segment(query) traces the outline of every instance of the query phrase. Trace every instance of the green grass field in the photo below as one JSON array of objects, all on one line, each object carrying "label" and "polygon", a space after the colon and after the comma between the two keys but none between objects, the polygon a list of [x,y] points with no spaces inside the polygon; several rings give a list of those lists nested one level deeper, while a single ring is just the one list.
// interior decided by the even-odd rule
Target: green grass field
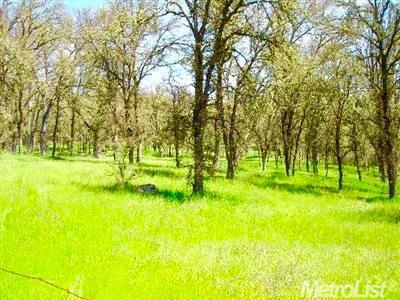
[{"label": "green grass field", "polygon": [[[223,178],[223,174],[206,181],[206,194],[202,197],[191,197],[186,181],[187,169],[175,169],[171,159],[147,156],[140,165],[135,167],[141,174],[132,184],[154,183],[161,190],[158,196],[145,195],[130,187],[121,190],[113,186],[113,179],[110,175],[111,159],[95,160],[83,157],[55,160],[24,156],[14,156],[3,154],[0,158],[0,268],[42,278],[89,299],[233,299],[300,298],[304,280],[319,280],[326,283],[352,284],[357,281],[387,284],[386,299],[400,299],[400,199],[386,200],[386,186],[379,181],[377,171],[366,173],[364,182],[359,183],[353,168],[345,168],[344,192],[336,192],[336,172],[332,167],[328,178],[317,176],[300,170],[294,178],[285,178],[282,166],[277,170],[271,161],[266,172],[259,171],[257,158],[249,158],[242,161],[237,179],[232,183]],[[77,299],[71,295],[42,282],[0,271],[0,299]]]}]

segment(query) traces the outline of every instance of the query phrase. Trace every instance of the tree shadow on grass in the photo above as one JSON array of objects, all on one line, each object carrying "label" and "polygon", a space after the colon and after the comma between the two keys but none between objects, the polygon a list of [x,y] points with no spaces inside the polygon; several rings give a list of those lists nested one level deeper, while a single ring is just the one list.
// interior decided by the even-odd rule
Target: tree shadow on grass
[{"label": "tree shadow on grass", "polygon": [[106,160],[100,159],[96,159],[91,156],[72,156],[74,157],[68,156],[54,156],[56,157],[48,156],[37,156],[37,157],[45,160],[56,161],[61,161],[69,163],[81,163],[102,164],[106,164],[111,162]]},{"label": "tree shadow on grass", "polygon": [[59,161],[63,161],[66,159],[63,157],[58,156],[52,157],[51,155],[49,156],[42,156],[37,154],[27,155],[20,155],[16,154],[12,156],[15,160],[23,162],[30,161],[31,161],[31,158],[39,159],[40,160]]},{"label": "tree shadow on grass", "polygon": [[162,177],[173,178],[182,178],[183,176],[171,170],[167,170],[163,168],[157,167],[159,168],[145,167],[147,168],[142,167],[138,167],[138,172],[146,175],[152,177],[158,176]]},{"label": "tree shadow on grass", "polygon": [[115,184],[85,184],[77,183],[80,189],[97,193],[100,192],[106,192],[114,194],[121,193],[127,193],[145,198],[151,198],[160,197],[169,202],[181,204],[192,198],[190,196],[186,196],[184,192],[165,189],[160,190],[158,193],[147,193],[139,191],[139,187],[135,185],[129,184],[122,186]]},{"label": "tree shadow on grass", "polygon": [[180,191],[162,190],[159,193],[159,195],[169,202],[171,202],[182,203],[189,198],[185,198],[185,194],[184,193]]},{"label": "tree shadow on grass", "polygon": [[126,193],[138,196],[142,198],[154,199],[155,198],[161,198],[168,202],[182,204],[188,201],[193,201],[205,199],[216,201],[224,199],[224,196],[212,191],[206,191],[200,194],[192,194],[177,190],[165,189],[161,189],[156,193],[147,193],[139,191],[139,185],[127,184],[125,186],[121,186],[116,184],[89,184],[75,183],[81,190],[85,191],[89,191],[97,193],[105,192],[113,194]]},{"label": "tree shadow on grass", "polygon": [[160,164],[148,162],[144,162],[142,161],[135,165],[138,167],[141,168],[163,168],[176,169],[176,168],[174,165],[170,164],[170,161],[165,160],[167,161],[161,161],[162,163],[164,162],[168,162],[168,164]]},{"label": "tree shadow on grass", "polygon": [[259,156],[257,155],[248,155],[250,156],[246,156],[246,157],[242,159],[245,160],[253,160],[258,162]]},{"label": "tree shadow on grass", "polygon": [[300,184],[302,185],[297,184],[287,183],[271,182],[268,186],[273,189],[278,189],[287,191],[291,193],[298,193],[318,195],[322,195],[323,191],[325,193],[338,193],[338,192],[337,188],[326,186],[307,184]]},{"label": "tree shadow on grass", "polygon": [[244,178],[244,181],[263,189],[270,189],[281,190],[286,191],[291,193],[302,194],[322,195],[323,192],[334,193],[338,193],[337,189],[334,187],[322,185],[305,184],[285,182],[279,182],[279,180],[285,180],[286,177],[278,173],[274,173],[268,176],[262,175],[258,175]]},{"label": "tree shadow on grass", "polygon": [[398,196],[394,198],[390,199],[388,195],[386,194],[382,195],[379,195],[363,197],[363,196],[358,197],[359,200],[364,201],[368,203],[390,203],[388,204],[395,203],[400,203],[400,197]]},{"label": "tree shadow on grass", "polygon": [[47,156],[42,158],[53,161],[70,161],[65,158],[60,156],[59,156]]},{"label": "tree shadow on grass", "polygon": [[361,220],[363,220],[375,222],[385,222],[389,223],[400,224],[400,210],[399,208],[391,207],[375,207],[370,209],[369,209],[360,213],[359,216]]},{"label": "tree shadow on grass", "polygon": [[[304,193],[318,196],[324,193],[338,194],[339,192],[337,186],[321,184],[322,183],[312,184],[313,183],[286,182],[294,177],[287,177],[281,173],[275,172],[270,175],[258,174],[251,176],[247,176],[242,180],[260,188],[267,188],[287,191],[291,193]],[[371,194],[375,194],[377,189],[380,187],[379,184],[364,183],[363,186],[357,185],[353,185],[349,182],[344,184],[343,191],[352,192],[358,192]],[[370,202],[387,199],[384,195],[378,197],[368,198],[363,197],[358,199],[360,199]],[[325,178],[319,177],[318,180],[323,182]],[[312,180],[308,178],[310,182]]]},{"label": "tree shadow on grass", "polygon": [[387,195],[385,196],[380,196],[366,197],[368,198],[362,197],[359,199],[364,200],[366,201],[364,202],[370,203],[386,201],[390,201]]}]

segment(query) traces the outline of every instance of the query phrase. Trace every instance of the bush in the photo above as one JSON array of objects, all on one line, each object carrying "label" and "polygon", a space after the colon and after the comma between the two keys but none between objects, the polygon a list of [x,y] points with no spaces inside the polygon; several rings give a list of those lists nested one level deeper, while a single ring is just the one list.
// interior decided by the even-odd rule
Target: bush
[{"label": "bush", "polygon": [[112,175],[115,179],[117,185],[121,187],[125,187],[129,182],[130,180],[134,179],[137,175],[137,173],[132,170],[131,166],[129,166],[127,162],[127,158],[128,152],[126,151],[121,151],[117,157],[117,159],[113,166]]}]

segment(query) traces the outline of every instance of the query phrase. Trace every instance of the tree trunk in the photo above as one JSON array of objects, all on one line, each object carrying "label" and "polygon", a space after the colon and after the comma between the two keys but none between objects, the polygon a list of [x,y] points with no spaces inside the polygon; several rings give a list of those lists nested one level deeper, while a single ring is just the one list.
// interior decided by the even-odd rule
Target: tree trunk
[{"label": "tree trunk", "polygon": [[325,160],[325,177],[328,178],[329,168],[329,164],[328,160]]},{"label": "tree trunk", "polygon": [[16,134],[14,133],[11,140],[12,140],[11,143],[11,151],[14,155],[16,153],[17,149],[17,143]]},{"label": "tree trunk", "polygon": [[92,145],[90,138],[90,136],[87,140],[87,147],[88,153],[86,154],[91,155],[92,153],[93,148],[91,147]]},{"label": "tree trunk", "polygon": [[337,156],[338,170],[339,175],[338,182],[338,188],[340,192],[343,188],[343,172],[342,159],[338,157]]},{"label": "tree trunk", "polygon": [[63,154],[64,142],[62,137],[61,136],[60,147],[58,149],[58,154],[61,155]]},{"label": "tree trunk", "polygon": [[268,152],[266,149],[266,147],[260,147],[261,157],[262,171],[264,172],[266,169],[267,154]]},{"label": "tree trunk", "polygon": [[125,123],[125,135],[126,145],[128,149],[128,162],[129,164],[133,164],[134,160],[134,132],[132,128],[131,111],[132,108],[131,101],[127,96],[124,96],[124,107],[125,113],[124,111]]},{"label": "tree trunk", "polygon": [[129,147],[128,158],[129,164],[133,164],[134,160],[134,149],[132,146],[130,149]]},{"label": "tree trunk", "polygon": [[55,123],[53,131],[52,141],[53,145],[52,152],[52,157],[54,158],[56,155],[57,137],[58,129],[59,125],[60,111],[60,98],[57,98],[56,109]]},{"label": "tree trunk", "polygon": [[136,146],[136,161],[138,164],[141,160],[141,131],[139,127],[139,106],[140,102],[139,95],[139,83],[135,82],[133,90],[134,106],[134,112],[135,132],[135,141],[137,145]]},{"label": "tree trunk", "polygon": [[76,113],[74,107],[72,110],[71,122],[70,131],[70,139],[69,150],[69,154],[72,156],[74,152],[75,134],[75,115]]},{"label": "tree trunk", "polygon": [[34,116],[33,124],[31,124],[31,128],[29,136],[29,154],[31,154],[34,152],[36,139],[36,135],[38,124],[39,117],[40,113],[40,111],[39,109],[36,113],[35,118]]},{"label": "tree trunk", "polygon": [[158,154],[159,157],[162,157],[163,150],[161,146],[161,145],[158,144],[157,146]]},{"label": "tree trunk", "polygon": [[17,137],[18,153],[21,154],[22,154],[23,148],[23,126],[24,122],[23,105],[23,91],[21,88],[19,93],[18,100],[18,110],[17,129]]},{"label": "tree trunk", "polygon": [[295,150],[293,154],[292,170],[292,176],[296,175],[295,174],[296,162],[297,157],[298,145],[296,145],[295,148]]},{"label": "tree trunk", "polygon": [[229,161],[228,159],[227,173],[226,177],[227,179],[231,179],[231,180],[235,178],[235,168],[234,161],[230,159]]},{"label": "tree trunk", "polygon": [[203,142],[203,123],[201,114],[203,109],[198,107],[195,111],[193,118],[193,127],[194,149],[194,168],[193,189],[193,193],[202,193],[204,189],[203,174],[204,165]]},{"label": "tree trunk", "polygon": [[203,176],[204,166],[203,137],[207,111],[207,97],[203,90],[204,86],[204,76],[203,53],[203,41],[202,43],[203,36],[199,35],[195,35],[194,62],[195,84],[194,104],[192,121],[193,137],[194,146],[193,149],[194,162],[193,193],[202,193],[204,190],[204,174]]},{"label": "tree trunk", "polygon": [[180,159],[180,155],[179,150],[180,150],[179,146],[179,142],[175,141],[175,159],[176,167],[179,168],[180,168],[181,164]]},{"label": "tree trunk", "polygon": [[136,150],[136,161],[138,164],[141,160],[141,143],[138,143]]},{"label": "tree trunk", "polygon": [[317,142],[314,142],[312,147],[312,151],[311,153],[312,157],[313,173],[314,175],[318,174],[318,149],[316,143]]},{"label": "tree trunk", "polygon": [[294,113],[292,109],[287,109],[281,112],[281,127],[283,142],[283,152],[285,164],[285,170],[286,176],[290,176],[291,167],[292,155],[292,131],[293,119]]},{"label": "tree trunk", "polygon": [[382,182],[385,182],[386,180],[386,170],[384,160],[382,156],[380,155],[379,154],[377,158],[378,160],[378,167],[380,174],[380,178]]},{"label": "tree trunk", "polygon": [[341,121],[337,120],[335,131],[335,151],[336,159],[338,167],[339,178],[338,179],[338,187],[339,191],[341,191],[343,187],[343,173],[342,158],[343,160],[341,153]]},{"label": "tree trunk", "polygon": [[53,104],[53,102],[51,101],[45,110],[42,119],[40,133],[40,155],[46,155],[47,153],[47,137],[48,125],[49,119]]},{"label": "tree trunk", "polygon": [[358,150],[356,149],[354,153],[355,164],[357,169],[357,172],[359,181],[362,181],[362,174],[359,158]]},{"label": "tree trunk", "polygon": [[396,186],[397,176],[396,167],[393,165],[395,164],[393,159],[389,158],[391,157],[389,156],[387,167],[387,175],[389,187],[389,198],[394,198],[396,195]]},{"label": "tree trunk", "polygon": [[218,117],[222,134],[225,152],[225,155],[227,162],[226,179],[233,179],[235,175],[234,156],[233,158],[234,153],[233,144],[233,135],[232,128],[228,129],[225,121],[225,117],[223,99],[223,89],[222,82],[224,69],[220,64],[217,67],[216,93],[216,102],[218,113]]},{"label": "tree trunk", "polygon": [[352,127],[352,136],[351,138],[353,147],[352,148],[354,155],[354,162],[356,166],[358,177],[359,181],[362,181],[362,175],[360,163],[359,152],[359,142],[357,138],[358,133],[357,132],[356,124],[354,123]]},{"label": "tree trunk", "polygon": [[228,145],[225,145],[226,148],[228,148],[229,155],[226,156],[228,162],[227,175],[227,179],[231,179],[232,180],[235,178],[236,168],[238,160],[239,155],[237,149],[237,140],[235,136],[235,130],[236,116],[238,101],[237,102],[237,97],[235,94],[234,99],[234,101],[230,119],[228,139]]},{"label": "tree trunk", "polygon": [[29,144],[28,152],[31,156],[33,154],[35,147],[35,132],[31,132],[29,136]]},{"label": "tree trunk", "polygon": [[[178,121],[175,114],[174,121],[174,139],[175,157],[175,163],[177,168],[180,168],[181,164],[180,157],[180,143],[179,126],[180,126],[177,121]],[[175,105],[177,104],[175,103],[174,103]],[[154,149],[154,146],[153,147]]]},{"label": "tree trunk", "polygon": [[214,147],[213,156],[212,167],[213,171],[219,169],[220,165],[220,135],[218,123],[219,123],[218,117],[216,117],[214,124]]},{"label": "tree trunk", "polygon": [[118,156],[118,137],[116,131],[116,130],[114,127],[112,130],[112,141],[113,157],[114,161],[116,161]]},{"label": "tree trunk", "polygon": [[290,175],[291,163],[290,152],[288,148],[284,147],[284,153],[285,169],[285,173],[288,178]]},{"label": "tree trunk", "polygon": [[292,176],[296,175],[295,174],[295,170],[296,160],[297,158],[300,141],[301,136],[305,119],[306,119],[306,112],[304,111],[300,124],[298,130],[296,137],[295,146],[293,155],[292,170]]},{"label": "tree trunk", "polygon": [[384,83],[384,87],[382,98],[383,116],[383,137],[382,135],[383,145],[384,161],[386,168],[388,182],[388,186],[389,198],[392,198],[396,196],[397,167],[396,166],[396,156],[393,149],[394,149],[393,143],[394,143],[391,132],[392,128],[391,123],[391,117],[389,111],[389,96],[387,90],[387,83]]},{"label": "tree trunk", "polygon": [[86,154],[86,137],[85,133],[82,137],[82,152],[85,156]]},{"label": "tree trunk", "polygon": [[168,145],[168,157],[173,157],[172,148],[172,146],[170,145]]},{"label": "tree trunk", "polygon": [[97,159],[100,157],[100,153],[99,138],[99,133],[97,129],[95,132],[94,130],[93,147],[93,157]]},{"label": "tree trunk", "polygon": [[302,169],[302,162],[303,158],[300,153],[300,159],[298,159],[298,167],[301,172]]}]

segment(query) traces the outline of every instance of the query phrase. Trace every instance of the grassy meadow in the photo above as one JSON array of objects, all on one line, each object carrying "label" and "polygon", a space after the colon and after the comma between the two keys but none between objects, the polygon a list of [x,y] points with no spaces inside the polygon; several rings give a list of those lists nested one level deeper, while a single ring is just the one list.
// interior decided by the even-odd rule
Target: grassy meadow
[{"label": "grassy meadow", "polygon": [[[90,299],[299,299],[304,280],[343,284],[362,282],[388,283],[386,299],[400,299],[400,199],[386,200],[386,185],[379,181],[377,170],[365,171],[363,183],[358,181],[355,169],[346,166],[343,192],[337,193],[337,175],[333,166],[326,179],[324,169],[316,177],[302,169],[295,177],[285,178],[282,165],[275,169],[274,161],[269,163],[266,172],[260,172],[257,157],[248,157],[241,162],[237,179],[231,183],[224,178],[223,170],[214,178],[207,178],[205,196],[192,198],[186,180],[187,168],[175,169],[173,159],[145,156],[142,163],[133,167],[140,175],[132,181],[133,185],[120,190],[114,186],[111,171],[111,157],[98,160],[82,157],[53,160],[45,158],[2,154],[0,158],[0,268],[41,278]],[[39,281],[0,271],[0,299],[78,299],[61,290]],[[153,183],[160,189],[159,195],[149,195],[137,192],[134,185]]]}]

